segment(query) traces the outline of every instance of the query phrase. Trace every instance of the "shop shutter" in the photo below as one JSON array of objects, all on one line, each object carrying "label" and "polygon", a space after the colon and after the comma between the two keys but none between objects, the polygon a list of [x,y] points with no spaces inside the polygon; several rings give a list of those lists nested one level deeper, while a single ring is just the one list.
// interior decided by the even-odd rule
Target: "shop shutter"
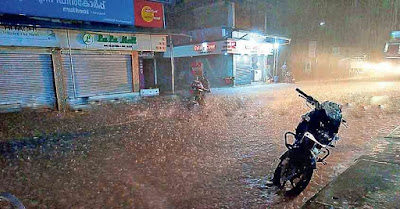
[{"label": "shop shutter", "polygon": [[18,53],[4,53],[0,55],[0,106],[15,105],[21,107],[42,108],[40,107],[49,108],[54,108],[56,103],[54,85],[51,55],[49,54],[38,54],[30,53],[32,54]]},{"label": "shop shutter", "polygon": [[[132,79],[131,55],[111,54],[72,54],[72,59],[74,76],[76,93],[76,97],[85,97],[105,95],[133,92]],[[63,65],[67,78],[67,82],[68,94],[70,98],[74,98],[73,84],[72,80],[70,55],[66,54],[63,57]]]},{"label": "shop shutter", "polygon": [[246,57],[246,55],[242,56],[243,55],[233,55],[235,56],[236,68],[235,85],[242,85],[251,84],[252,78],[252,70],[251,72],[252,67],[251,66],[250,57]]}]

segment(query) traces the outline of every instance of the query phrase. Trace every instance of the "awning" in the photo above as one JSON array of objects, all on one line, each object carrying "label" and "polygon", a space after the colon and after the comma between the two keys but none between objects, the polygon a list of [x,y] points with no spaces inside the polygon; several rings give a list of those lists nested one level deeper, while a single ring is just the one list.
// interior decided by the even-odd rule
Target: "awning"
[{"label": "awning", "polygon": [[254,41],[262,43],[270,43],[274,44],[277,43],[281,45],[286,45],[290,44],[291,40],[291,39],[286,37],[268,34],[261,32],[257,32],[242,30],[234,30],[232,33],[232,37],[233,39],[242,40],[247,40]]}]

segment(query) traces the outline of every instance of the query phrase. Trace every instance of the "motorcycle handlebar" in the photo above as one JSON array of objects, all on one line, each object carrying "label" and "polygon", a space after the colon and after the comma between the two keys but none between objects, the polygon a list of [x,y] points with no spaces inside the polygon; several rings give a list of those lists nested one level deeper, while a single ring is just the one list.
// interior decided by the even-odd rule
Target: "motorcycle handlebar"
[{"label": "motorcycle handlebar", "polygon": [[296,91],[302,95],[306,97],[310,97],[308,95],[303,92],[303,91],[298,88],[296,88]]},{"label": "motorcycle handlebar", "polygon": [[308,95],[298,88],[296,88],[296,91],[301,95],[307,99],[309,101],[316,101],[314,98]]},{"label": "motorcycle handlebar", "polygon": [[313,98],[314,97],[308,95],[298,88],[296,88],[296,91],[303,97],[307,100],[307,102],[311,103],[313,105],[317,107],[315,108],[319,108],[319,102]]}]

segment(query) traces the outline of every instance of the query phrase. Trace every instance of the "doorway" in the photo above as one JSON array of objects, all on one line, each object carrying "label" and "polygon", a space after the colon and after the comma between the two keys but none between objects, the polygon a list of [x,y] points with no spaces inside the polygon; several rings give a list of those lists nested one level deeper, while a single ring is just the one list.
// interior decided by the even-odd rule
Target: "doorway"
[{"label": "doorway", "polygon": [[142,60],[143,66],[144,86],[145,90],[146,89],[156,88],[156,83],[157,85],[155,78],[155,72],[154,59],[144,59]]}]

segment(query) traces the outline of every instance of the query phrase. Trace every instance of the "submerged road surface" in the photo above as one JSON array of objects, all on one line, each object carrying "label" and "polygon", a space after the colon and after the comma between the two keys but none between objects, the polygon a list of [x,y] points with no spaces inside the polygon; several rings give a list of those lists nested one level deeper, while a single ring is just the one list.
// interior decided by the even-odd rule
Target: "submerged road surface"
[{"label": "submerged road surface", "polygon": [[[297,208],[353,162],[363,151],[369,143],[380,143],[371,140],[393,129],[400,118],[400,82],[334,82],[328,83],[316,83],[284,84],[214,90],[206,99],[206,107],[189,111],[181,100],[160,98],[134,104],[103,105],[89,112],[60,114],[56,113],[24,113],[1,115],[1,120],[0,191],[10,192],[19,197],[28,208],[236,208]],[[285,199],[273,189],[260,190],[260,186],[270,177],[278,162],[279,156],[285,151],[282,136],[287,129],[293,132],[302,115],[309,110],[302,99],[294,92],[296,87],[322,101],[327,100],[336,101],[344,105],[344,116],[349,124],[349,128],[339,130],[342,138],[327,160],[327,165],[319,165],[310,184],[302,194],[293,199]]]}]

